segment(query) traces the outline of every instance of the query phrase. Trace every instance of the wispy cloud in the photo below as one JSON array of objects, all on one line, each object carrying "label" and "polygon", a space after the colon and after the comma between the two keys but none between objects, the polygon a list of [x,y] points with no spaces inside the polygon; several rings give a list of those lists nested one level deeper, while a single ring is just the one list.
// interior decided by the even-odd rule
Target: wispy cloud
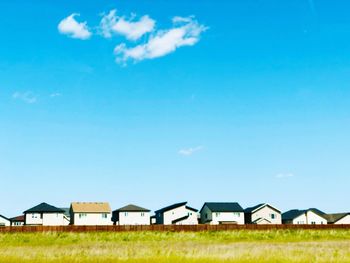
[{"label": "wispy cloud", "polygon": [[51,93],[49,96],[52,98],[58,97],[62,96],[62,94],[58,92],[54,92],[56,93]]},{"label": "wispy cloud", "polygon": [[87,25],[87,22],[79,22],[74,18],[80,16],[80,14],[74,13],[69,16],[65,18],[59,23],[58,27],[58,31],[62,34],[67,35],[72,38],[78,39],[85,40],[90,38],[92,34],[90,30]]},{"label": "wispy cloud", "polygon": [[12,98],[18,100],[20,100],[26,103],[31,104],[36,103],[37,101],[37,96],[32,93],[33,92],[28,91],[26,92],[17,92],[13,93]]},{"label": "wispy cloud", "polygon": [[147,43],[128,48],[124,42],[116,47],[114,51],[117,57],[116,62],[124,64],[130,60],[135,62],[144,60],[145,59],[152,59],[164,56],[173,52],[177,49],[184,46],[193,46],[199,41],[201,33],[208,29],[206,27],[198,23],[199,22],[192,17],[173,17],[173,28],[166,30],[160,30],[150,36]]},{"label": "wispy cloud", "polygon": [[281,179],[286,178],[290,178],[296,176],[292,173],[280,173],[276,175],[276,178]]},{"label": "wispy cloud", "polygon": [[156,21],[151,18],[147,15],[142,16],[139,20],[135,20],[136,16],[134,14],[129,20],[124,17],[120,17],[116,15],[116,9],[110,11],[107,15],[104,15],[102,19],[100,24],[101,32],[104,37],[108,38],[112,37],[113,34],[117,34],[125,36],[129,40],[133,40],[133,41],[137,40],[147,33],[153,32],[156,22]]},{"label": "wispy cloud", "polygon": [[197,152],[202,150],[203,148],[203,146],[196,146],[198,147],[190,148],[182,149],[178,151],[179,154],[185,156],[189,156]]}]

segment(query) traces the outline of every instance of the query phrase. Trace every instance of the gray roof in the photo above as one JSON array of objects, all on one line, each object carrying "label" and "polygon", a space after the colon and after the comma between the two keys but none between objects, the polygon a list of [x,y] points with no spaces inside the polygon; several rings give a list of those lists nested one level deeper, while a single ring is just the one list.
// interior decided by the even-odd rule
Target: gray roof
[{"label": "gray roof", "polygon": [[61,209],[54,206],[50,205],[46,203],[42,203],[25,211],[22,213],[64,213],[64,210]]},{"label": "gray roof", "polygon": [[244,212],[243,208],[236,202],[205,202],[201,210],[206,206],[213,212]]},{"label": "gray roof", "polygon": [[308,209],[300,210],[296,209],[290,210],[282,214],[282,220],[292,220],[307,212],[307,211],[311,211],[320,216],[325,218],[325,216],[326,214],[322,211],[318,209],[314,208],[310,208]]},{"label": "gray roof", "polygon": [[157,213],[161,213],[177,208],[183,206],[187,204],[187,202],[180,202],[182,203],[177,203],[163,208],[156,211],[154,212]]},{"label": "gray roof", "polygon": [[266,203],[262,203],[260,204],[259,204],[255,206],[246,208],[244,211],[246,212],[244,213],[251,213],[256,210],[260,208],[262,208],[266,206],[267,206],[278,212],[279,212],[281,211],[276,208]]},{"label": "gray roof", "polygon": [[325,217],[327,220],[327,222],[332,224],[335,223],[341,219],[348,215],[350,215],[350,213],[336,213],[334,214],[326,214]]},{"label": "gray roof", "polygon": [[145,208],[141,207],[131,204],[128,205],[123,207],[122,207],[114,211],[123,212],[150,212],[150,210]]}]

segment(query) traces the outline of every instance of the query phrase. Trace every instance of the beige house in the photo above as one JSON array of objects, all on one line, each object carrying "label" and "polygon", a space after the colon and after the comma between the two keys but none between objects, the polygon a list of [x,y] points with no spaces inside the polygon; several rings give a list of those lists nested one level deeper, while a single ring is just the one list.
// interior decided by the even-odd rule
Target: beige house
[{"label": "beige house", "polygon": [[280,210],[268,204],[264,203],[251,207],[245,209],[245,223],[248,224],[282,224],[282,218]]},{"label": "beige house", "polygon": [[191,207],[187,206],[187,202],[182,202],[165,207],[159,210],[155,211],[156,223],[156,224],[173,225],[194,225],[198,224],[198,218],[197,214],[198,210]]},{"label": "beige house", "polygon": [[42,203],[29,209],[23,212],[24,214],[24,224],[26,225],[30,225],[37,226],[35,225],[50,226],[59,226],[66,225],[64,218],[64,211],[61,209],[46,203]]},{"label": "beige house", "polygon": [[109,203],[105,202],[72,202],[70,208],[70,224],[75,225],[112,225],[111,216],[111,209]]},{"label": "beige house", "polygon": [[328,222],[328,224],[350,224],[350,213],[336,213],[334,214],[326,214],[325,216]]},{"label": "beige house", "polygon": [[200,219],[202,224],[210,224],[214,225],[223,224],[245,224],[244,212],[243,208],[239,204],[235,202],[206,202],[203,206],[200,211]]},{"label": "beige house", "polygon": [[313,224],[317,224],[315,225],[322,224],[327,224],[327,220],[326,215],[325,213],[319,210],[314,208],[309,208],[311,209],[303,210],[298,210],[296,209],[288,211],[282,214],[282,223],[285,224],[307,224],[305,225]]},{"label": "beige house", "polygon": [[2,215],[0,215],[0,227],[10,226],[11,224],[10,218],[9,220],[7,217],[6,217]]},{"label": "beige house", "polygon": [[112,220],[115,225],[150,225],[150,210],[145,208],[141,207],[131,204],[125,206],[114,211],[113,210],[112,216]]}]

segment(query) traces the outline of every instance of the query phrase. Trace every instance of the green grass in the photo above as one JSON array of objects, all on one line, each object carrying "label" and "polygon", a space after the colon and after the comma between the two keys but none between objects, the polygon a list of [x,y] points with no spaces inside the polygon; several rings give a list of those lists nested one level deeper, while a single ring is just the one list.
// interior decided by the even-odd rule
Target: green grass
[{"label": "green grass", "polygon": [[6,233],[0,234],[0,262],[141,262],[247,262],[350,262],[350,230],[278,230],[256,231],[240,230],[242,231],[218,232],[147,232],[101,233],[97,232],[91,233]]}]

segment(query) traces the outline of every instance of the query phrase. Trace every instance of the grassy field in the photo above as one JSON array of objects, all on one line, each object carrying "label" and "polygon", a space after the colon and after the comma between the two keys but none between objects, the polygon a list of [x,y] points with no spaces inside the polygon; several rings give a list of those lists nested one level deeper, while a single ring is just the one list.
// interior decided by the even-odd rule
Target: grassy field
[{"label": "grassy field", "polygon": [[14,233],[0,234],[0,262],[141,262],[257,262],[350,262],[350,230],[282,230],[252,231],[243,230],[227,232],[198,232],[194,233],[160,232],[86,233]]}]

